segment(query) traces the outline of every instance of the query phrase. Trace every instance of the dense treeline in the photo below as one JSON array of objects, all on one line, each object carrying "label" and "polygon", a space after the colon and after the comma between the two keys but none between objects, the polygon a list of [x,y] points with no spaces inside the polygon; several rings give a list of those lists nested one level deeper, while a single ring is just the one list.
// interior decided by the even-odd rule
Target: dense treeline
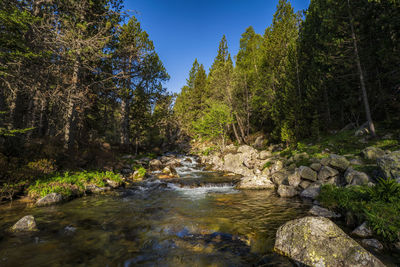
[{"label": "dense treeline", "polygon": [[[367,121],[371,134],[375,134],[373,121],[385,122],[393,126],[398,123],[400,110],[400,4],[397,0],[389,1],[366,0],[354,1],[345,0],[339,1],[311,0],[309,8],[303,14],[295,13],[290,3],[285,0],[280,0],[271,25],[265,31],[263,36],[257,34],[251,26],[242,34],[239,51],[235,58],[235,67],[229,53],[225,36],[221,40],[216,58],[208,74],[204,73],[204,66],[195,61],[189,75],[186,85],[176,99],[175,113],[180,122],[182,128],[190,134],[211,137],[219,136],[221,140],[230,137],[240,143],[247,143],[251,134],[257,132],[264,132],[270,140],[282,141],[292,145],[301,138],[312,136],[316,137],[322,132],[339,129],[350,123],[360,125]],[[210,113],[226,109],[223,116],[214,116],[214,121],[207,127],[200,127]]]},{"label": "dense treeline", "polygon": [[155,50],[154,45],[135,17],[125,14],[120,0],[102,0],[98,1],[84,0],[52,0],[48,1],[26,0],[0,0],[0,139],[6,147],[7,153],[16,149],[7,149],[7,146],[15,146],[15,138],[4,140],[5,136],[15,134],[25,130],[20,143],[25,144],[35,139],[52,138],[63,143],[66,149],[74,148],[96,142],[108,142],[114,144],[145,146],[151,144],[159,144],[168,139],[173,127],[169,127],[168,119],[171,114],[172,96],[167,93],[162,85],[169,77]]}]

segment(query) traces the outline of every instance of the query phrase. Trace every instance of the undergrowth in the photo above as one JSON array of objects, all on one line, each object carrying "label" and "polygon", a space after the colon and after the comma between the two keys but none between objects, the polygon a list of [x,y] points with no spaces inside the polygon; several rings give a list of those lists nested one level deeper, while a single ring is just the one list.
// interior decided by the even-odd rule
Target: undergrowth
[{"label": "undergrowth", "polygon": [[379,179],[378,183],[374,186],[370,187],[366,186],[354,186],[343,188],[332,185],[323,185],[318,200],[323,206],[333,210],[338,210],[342,212],[351,211],[357,217],[360,222],[365,220],[374,232],[378,235],[385,241],[395,241],[399,239],[400,227],[400,185],[394,179]]},{"label": "undergrowth", "polygon": [[85,191],[86,185],[94,185],[99,187],[103,187],[107,186],[107,179],[118,183],[122,183],[122,180],[119,174],[116,174],[112,172],[87,172],[85,171],[72,174],[68,172],[54,176],[37,180],[34,184],[28,187],[28,195],[32,198],[36,198],[43,197],[50,193],[59,193],[68,198],[75,195],[82,195]]}]

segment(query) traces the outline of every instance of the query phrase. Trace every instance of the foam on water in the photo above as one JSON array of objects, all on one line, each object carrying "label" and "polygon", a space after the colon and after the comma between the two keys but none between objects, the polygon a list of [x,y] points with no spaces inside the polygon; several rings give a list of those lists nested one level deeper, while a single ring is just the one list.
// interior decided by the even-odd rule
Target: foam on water
[{"label": "foam on water", "polygon": [[238,193],[239,191],[235,189],[232,185],[226,184],[218,184],[206,185],[199,187],[181,187],[174,185],[176,184],[169,183],[168,186],[171,189],[183,194],[183,195],[188,196],[193,199],[205,198],[208,194],[212,193],[231,194]]}]

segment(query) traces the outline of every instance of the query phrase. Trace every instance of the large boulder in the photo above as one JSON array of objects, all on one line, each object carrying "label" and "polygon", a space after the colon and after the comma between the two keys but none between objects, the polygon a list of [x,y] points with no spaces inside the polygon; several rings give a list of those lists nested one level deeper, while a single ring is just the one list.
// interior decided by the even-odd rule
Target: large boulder
[{"label": "large boulder", "polygon": [[296,187],[280,184],[282,185],[279,185],[277,192],[280,197],[293,197],[299,194],[295,188]]},{"label": "large boulder", "polygon": [[366,147],[361,153],[364,159],[371,160],[375,161],[376,160],[379,158],[384,156],[386,152],[381,149],[376,147]]},{"label": "large boulder", "polygon": [[340,228],[327,218],[321,217],[304,217],[304,218],[293,220],[288,222],[279,228],[276,234],[276,238],[274,250],[280,254],[287,256],[292,259],[308,266],[353,266],[357,267],[366,266],[385,266],[378,259],[362,247],[355,241],[345,234]]},{"label": "large boulder", "polygon": [[32,215],[27,215],[22,218],[16,223],[11,227],[11,231],[14,232],[27,232],[36,231],[38,230],[37,227],[35,219]]},{"label": "large boulder", "polygon": [[328,179],[328,178],[337,176],[340,173],[337,170],[332,168],[328,166],[323,166],[319,172],[318,175],[318,180],[325,181]]},{"label": "large boulder", "polygon": [[51,205],[59,203],[63,201],[63,197],[61,194],[57,193],[51,193],[40,199],[34,204],[37,206],[44,206]]},{"label": "large boulder", "polygon": [[330,163],[330,166],[341,171],[345,171],[348,167],[350,164],[350,163],[346,158],[346,157],[334,154],[331,154],[329,158],[330,158],[329,165]]},{"label": "large boulder", "polygon": [[315,198],[319,195],[321,188],[321,184],[317,183],[314,183],[310,185],[300,193],[300,196],[306,198],[317,199]]},{"label": "large boulder", "polygon": [[262,189],[274,189],[275,185],[271,182],[269,178],[265,176],[258,176],[255,175],[251,176],[243,177],[236,187],[239,189],[257,189],[255,190]]},{"label": "large boulder", "polygon": [[226,171],[245,176],[249,176],[253,175],[253,171],[249,169],[243,165],[245,154],[241,153],[237,153],[239,154],[228,154],[224,156],[224,164],[223,169]]},{"label": "large boulder", "polygon": [[271,166],[270,170],[271,174],[276,173],[274,172],[278,172],[282,170],[284,165],[283,161],[279,160],[278,160]]},{"label": "large boulder", "polygon": [[239,147],[237,151],[238,153],[242,153],[243,154],[247,157],[255,158],[258,157],[258,153],[257,150],[250,146],[246,145],[243,145]]},{"label": "large boulder", "polygon": [[317,181],[317,174],[314,170],[309,167],[305,166],[300,166],[299,170],[300,176],[304,179],[310,180],[313,181]]},{"label": "large boulder", "polygon": [[396,179],[399,183],[400,181],[400,150],[398,150],[390,153],[384,156],[377,159],[377,163],[383,175],[387,178],[391,178]]},{"label": "large boulder", "polygon": [[366,173],[357,171],[351,168],[348,168],[346,171],[344,176],[347,183],[347,184],[354,185],[366,185],[370,182],[370,178],[369,177]]}]

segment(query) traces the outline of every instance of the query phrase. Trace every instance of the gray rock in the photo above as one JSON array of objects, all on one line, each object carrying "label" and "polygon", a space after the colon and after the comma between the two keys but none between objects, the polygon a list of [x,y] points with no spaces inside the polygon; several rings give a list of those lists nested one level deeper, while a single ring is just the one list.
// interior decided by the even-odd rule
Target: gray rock
[{"label": "gray rock", "polygon": [[374,160],[374,161],[381,157],[382,157],[386,154],[385,153],[382,149],[375,147],[366,147],[361,153],[364,159],[370,160]]},{"label": "gray rock", "polygon": [[177,175],[177,172],[174,167],[170,166],[166,166],[162,171],[162,173],[166,175],[173,176]]},{"label": "gray rock", "polygon": [[343,156],[332,154],[330,156],[330,162],[329,164],[330,166],[339,170],[344,171],[347,169],[350,164],[350,162]]},{"label": "gray rock", "polygon": [[272,155],[271,151],[264,150],[260,152],[259,155],[259,159],[264,160],[268,158],[272,157]]},{"label": "gray rock", "polygon": [[99,187],[95,185],[89,184],[91,185],[86,185],[85,187],[85,191],[88,193],[98,193],[105,192],[111,190],[111,188],[109,187]]},{"label": "gray rock", "polygon": [[317,181],[317,173],[313,170],[310,168],[306,166],[300,166],[299,170],[300,176],[304,179],[310,180],[313,181]]},{"label": "gray rock", "polygon": [[282,185],[279,185],[277,192],[278,193],[280,197],[293,197],[297,195],[298,195],[298,193],[296,189],[292,186],[284,185],[280,184]]},{"label": "gray rock", "polygon": [[245,176],[249,176],[253,175],[253,171],[244,166],[243,164],[245,156],[242,152],[237,154],[228,154],[224,156],[224,161],[223,170],[237,174],[239,174]]},{"label": "gray rock", "polygon": [[288,177],[286,173],[281,172],[277,172],[273,174],[272,175],[272,180],[276,185],[287,184],[287,179]]},{"label": "gray rock", "polygon": [[255,141],[253,145],[255,147],[253,148],[259,149],[263,149],[265,146],[265,140],[263,136],[258,136]]},{"label": "gray rock", "polygon": [[366,222],[365,222],[359,226],[354,230],[352,231],[352,235],[354,235],[363,238],[371,237],[373,234],[372,230],[368,227]]},{"label": "gray rock", "polygon": [[11,227],[11,231],[14,232],[27,232],[36,231],[38,230],[37,227],[35,219],[32,215],[27,215],[22,218],[16,223]]},{"label": "gray rock", "polygon": [[351,165],[362,165],[364,164],[362,160],[359,158],[353,158],[355,159],[351,159],[350,162]]},{"label": "gray rock", "polygon": [[381,171],[385,177],[385,178],[389,178],[396,179],[399,183],[400,181],[400,150],[398,150],[390,153],[384,156],[377,159],[377,163]]},{"label": "gray rock", "polygon": [[325,266],[366,266],[370,267],[385,266],[379,260],[344,233],[341,229],[328,219],[323,217],[304,217],[304,218],[293,220],[286,223],[279,228],[276,234],[276,239],[274,249],[275,251],[307,266],[316,266],[320,267]]},{"label": "gray rock", "polygon": [[339,173],[339,171],[328,166],[323,166],[319,172],[318,175],[318,180],[325,181],[329,178],[332,177],[337,176]]},{"label": "gray rock", "polygon": [[341,217],[341,215],[334,212],[330,211],[329,210],[319,206],[315,205],[309,210],[309,213],[315,216],[319,216],[327,218],[337,218]]},{"label": "gray rock", "polygon": [[63,201],[63,197],[61,194],[57,193],[51,193],[40,199],[34,204],[37,206],[44,206],[51,205],[59,203]]},{"label": "gray rock", "polygon": [[258,153],[257,150],[250,146],[246,145],[243,145],[238,148],[237,152],[240,153],[248,155],[257,155],[258,157]]},{"label": "gray rock", "polygon": [[294,187],[298,187],[301,182],[301,177],[298,171],[293,172],[295,173],[289,175],[288,177],[288,181],[289,185],[293,186]]},{"label": "gray rock", "polygon": [[370,182],[370,178],[369,177],[366,173],[357,171],[351,168],[348,168],[344,176],[347,183],[347,184],[354,185],[366,185]]},{"label": "gray rock", "polygon": [[304,189],[308,188],[311,184],[311,182],[306,180],[302,180],[299,185],[300,188]]},{"label": "gray rock", "polygon": [[340,180],[339,176],[334,176],[336,177],[331,177],[327,179],[327,180],[323,182],[323,184],[327,184],[339,186],[340,184]]},{"label": "gray rock", "polygon": [[121,169],[120,173],[124,175],[128,175],[134,172],[133,171],[131,168],[124,168],[122,169]]},{"label": "gray rock", "polygon": [[153,170],[161,170],[163,166],[163,165],[161,161],[157,159],[154,159],[150,161],[149,164],[150,168]]},{"label": "gray rock", "polygon": [[313,170],[317,172],[320,171],[321,167],[322,167],[321,163],[312,163],[310,166]]},{"label": "gray rock", "polygon": [[363,239],[361,242],[363,246],[369,247],[373,248],[377,250],[382,250],[383,248],[383,246],[378,240],[374,239]]},{"label": "gray rock", "polygon": [[277,160],[271,167],[270,170],[271,174],[276,173],[274,172],[278,172],[283,169],[284,164],[283,163],[281,160]]},{"label": "gray rock", "polygon": [[330,163],[330,158],[328,157],[324,157],[326,158],[322,158],[320,162],[323,166],[328,166]]},{"label": "gray rock", "polygon": [[314,183],[312,184],[302,191],[300,195],[301,197],[314,199],[319,195],[321,188],[321,184],[317,183]]},{"label": "gray rock", "polygon": [[257,189],[255,190],[262,189],[274,189],[275,185],[265,176],[256,176],[255,175],[251,176],[243,177],[236,187],[239,189]]}]

